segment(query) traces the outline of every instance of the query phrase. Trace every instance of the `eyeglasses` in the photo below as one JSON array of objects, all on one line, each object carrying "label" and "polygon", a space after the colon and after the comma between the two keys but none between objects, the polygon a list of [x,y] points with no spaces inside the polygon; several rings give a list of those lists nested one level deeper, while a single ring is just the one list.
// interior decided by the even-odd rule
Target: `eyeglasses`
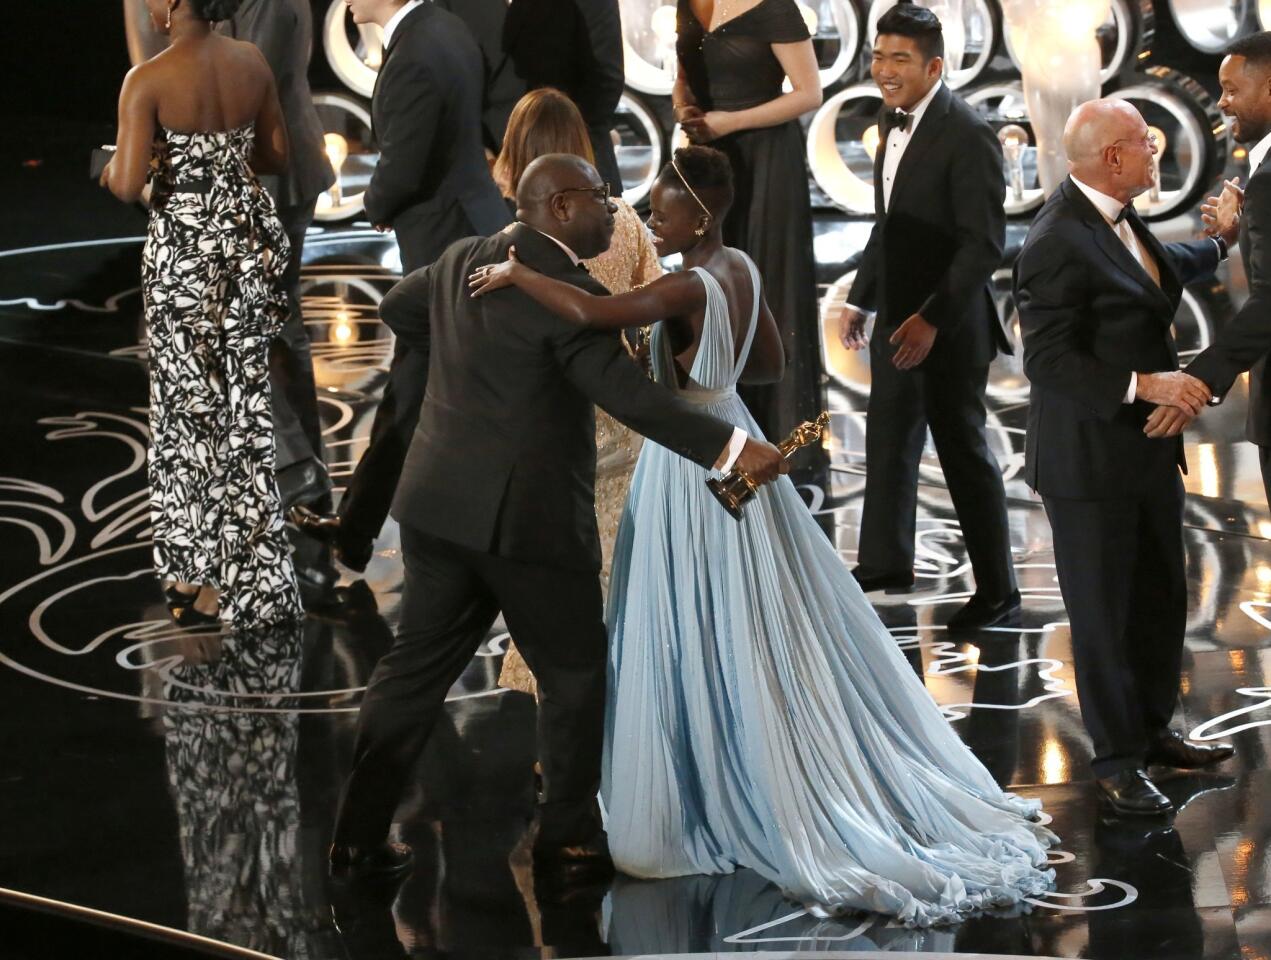
[{"label": "eyeglasses", "polygon": [[1121,138],[1112,142],[1111,147],[1123,142],[1138,142],[1150,149],[1154,149],[1159,145],[1159,141],[1158,137],[1155,133],[1149,132],[1141,138]]},{"label": "eyeglasses", "polygon": [[572,192],[590,192],[600,203],[607,203],[611,196],[610,186],[607,182],[599,187],[583,187],[567,188],[557,191],[558,194]]}]

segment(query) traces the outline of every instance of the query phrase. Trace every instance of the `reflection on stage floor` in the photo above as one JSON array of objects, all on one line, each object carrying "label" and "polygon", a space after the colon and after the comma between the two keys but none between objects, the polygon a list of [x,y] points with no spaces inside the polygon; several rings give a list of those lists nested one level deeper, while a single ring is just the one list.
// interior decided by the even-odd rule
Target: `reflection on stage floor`
[{"label": "reflection on stage floor", "polygon": [[[364,679],[391,640],[401,580],[397,536],[390,523],[364,578],[344,577],[337,592],[309,583],[310,616],[298,629],[235,635],[174,629],[151,573],[145,484],[146,386],[137,276],[140,242],[128,231],[87,241],[0,252],[0,718],[0,885],[158,923],[285,958],[710,954],[736,951],[958,954],[1160,960],[1271,957],[1271,577],[1271,529],[1253,448],[1243,441],[1244,386],[1189,434],[1186,525],[1191,610],[1178,725],[1200,738],[1233,738],[1238,758],[1214,771],[1163,776],[1159,783],[1180,809],[1168,822],[1109,818],[1097,805],[1074,688],[1069,637],[1044,513],[1020,480],[1027,388],[1017,358],[997,362],[990,391],[992,438],[1007,481],[1014,551],[1025,607],[1019,625],[953,638],[942,626],[971,588],[965,549],[933,454],[925,461],[920,499],[918,588],[876,597],[880,614],[952,724],[1000,782],[1043,802],[1063,845],[1052,853],[1058,886],[1017,915],[973,918],[956,928],[916,932],[865,916],[817,920],[751,872],[650,882],[621,880],[562,904],[537,901],[524,834],[533,803],[533,700],[494,685],[507,635],[496,628],[451,692],[449,707],[399,811],[401,836],[417,850],[417,867],[391,904],[334,887],[325,878],[325,851]],[[395,247],[367,229],[315,232],[307,248],[304,288],[332,472],[346,478],[363,447],[392,344],[375,307],[398,273]],[[862,453],[868,370],[827,336],[832,470],[828,489],[805,484],[802,493],[849,565],[854,558],[863,484]],[[1177,323],[1184,352],[1200,349],[1230,312],[1243,279],[1225,273],[1220,284],[1192,290]],[[820,217],[817,244],[826,298],[838,297],[866,225]],[[325,567],[322,551],[302,543],[301,566]]]}]

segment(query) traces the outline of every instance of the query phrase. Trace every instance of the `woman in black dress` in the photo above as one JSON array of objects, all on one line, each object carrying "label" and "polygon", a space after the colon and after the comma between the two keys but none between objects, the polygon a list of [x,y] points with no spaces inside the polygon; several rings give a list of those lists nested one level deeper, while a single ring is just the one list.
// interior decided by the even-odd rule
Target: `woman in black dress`
[{"label": "woman in black dress", "polygon": [[[809,33],[795,0],[678,0],[677,45],[679,68],[673,96],[676,118],[694,143],[709,143],[729,156],[735,178],[736,198],[724,224],[724,243],[749,253],[767,284],[766,296],[780,328],[787,359],[786,377],[779,383],[741,388],[744,400],[768,438],[778,439],[803,420],[813,418],[822,410],[821,367],[808,176],[804,156],[804,140],[797,117],[821,105],[821,92],[817,64]],[[789,78],[793,91],[782,93],[783,80]]]}]

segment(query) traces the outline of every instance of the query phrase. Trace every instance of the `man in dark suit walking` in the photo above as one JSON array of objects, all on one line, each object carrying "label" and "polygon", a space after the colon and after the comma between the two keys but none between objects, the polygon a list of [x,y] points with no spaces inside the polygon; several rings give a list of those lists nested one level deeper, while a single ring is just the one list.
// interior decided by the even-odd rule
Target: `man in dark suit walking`
[{"label": "man in dark suit walking", "polygon": [[871,387],[866,435],[866,485],[855,576],[864,590],[912,586],[919,463],[929,425],[977,582],[975,595],[948,621],[951,629],[976,629],[999,623],[1017,612],[1020,604],[1011,557],[1003,480],[986,438],[985,397],[989,366],[997,350],[1011,352],[992,301],[991,277],[1001,263],[1005,226],[1001,148],[991,127],[941,82],[943,43],[941,23],[928,9],[901,2],[879,18],[871,71],[884,100],[880,124],[884,142],[875,159],[876,220],[840,321],[842,342],[851,349],[865,347],[866,310],[878,311],[870,348]]},{"label": "man in dark suit walking", "polygon": [[[356,23],[377,22],[385,31],[385,48],[372,102],[372,120],[381,155],[365,195],[366,214],[378,230],[395,232],[405,275],[432,262],[453,242],[466,236],[494,234],[509,223],[508,210],[490,176],[482,144],[481,119],[484,73],[482,55],[468,27],[452,13],[420,0],[347,0]],[[364,570],[389,509],[424,394],[428,368],[427,354],[397,341],[388,381],[372,426],[369,446],[362,456],[340,504],[336,543],[342,560],[354,570]]]},{"label": "man in dark suit walking", "polygon": [[392,512],[401,525],[405,577],[398,638],[372,675],[362,706],[352,771],[342,799],[332,852],[333,869],[358,873],[395,872],[409,864],[409,852],[384,841],[407,777],[442,709],[446,693],[472,658],[500,610],[539,683],[539,752],[543,773],[535,867],[576,872],[610,867],[596,806],[604,722],[606,647],[599,583],[600,552],[594,509],[594,402],[634,429],[702,466],[739,467],[763,483],[787,469],[777,449],[693,408],[650,381],[627,358],[618,336],[573,326],[516,290],[477,300],[467,295],[469,275],[484,265],[506,261],[511,245],[532,268],[600,295],[606,291],[577,264],[609,247],[614,209],[596,170],[579,158],[556,154],[538,159],[526,170],[517,193],[519,224],[510,232],[453,244],[436,263],[405,278],[382,302],[382,317],[399,337],[432,357],[427,394]]},{"label": "man in dark suit walking", "polygon": [[[1271,506],[1271,382],[1267,370],[1267,356],[1271,349],[1271,165],[1264,162],[1271,149],[1271,32],[1261,32],[1235,42],[1219,68],[1219,81],[1223,92],[1218,107],[1232,119],[1232,134],[1236,141],[1248,146],[1251,174],[1243,193],[1238,240],[1250,294],[1238,313],[1219,332],[1213,344],[1192,361],[1186,371],[1205,382],[1217,398],[1227,395],[1237,375],[1251,368],[1246,438],[1257,445],[1267,501]],[[1230,188],[1239,198],[1239,188]]]},{"label": "man in dark suit walking", "polygon": [[586,122],[598,170],[615,194],[621,194],[623,187],[611,134],[625,80],[619,0],[510,0],[504,25],[503,47],[517,76],[524,80],[527,90],[553,86],[574,100]]},{"label": "man in dark suit walking", "polygon": [[1173,807],[1145,773],[1149,763],[1192,768],[1232,756],[1230,744],[1193,745],[1169,727],[1178,696],[1187,602],[1182,531],[1183,489],[1178,469],[1185,466],[1180,431],[1210,398],[1203,383],[1178,371],[1177,353],[1170,329],[1184,284],[1213,272],[1225,250],[1221,241],[1210,239],[1162,245],[1133,210],[1131,200],[1152,186],[1155,143],[1141,115],[1126,101],[1109,99],[1084,103],[1070,117],[1063,137],[1071,174],[1050,197],[1034,221],[1014,268],[1014,288],[1023,334],[1026,373],[1031,383],[1025,466],[1027,483],[1041,495],[1052,529],[1057,572],[1070,623],[1077,688],[1083,719],[1094,745],[1093,772],[1105,797],[1119,813],[1160,814]]}]

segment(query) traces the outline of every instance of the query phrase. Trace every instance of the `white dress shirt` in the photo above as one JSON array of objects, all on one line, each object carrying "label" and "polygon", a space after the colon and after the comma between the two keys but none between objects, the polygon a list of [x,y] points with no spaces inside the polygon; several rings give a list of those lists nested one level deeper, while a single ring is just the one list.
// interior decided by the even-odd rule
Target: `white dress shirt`
[{"label": "white dress shirt", "polygon": [[383,26],[383,47],[387,49],[391,41],[393,34],[400,23],[412,10],[421,5],[424,0],[408,0]]},{"label": "white dress shirt", "polygon": [[931,89],[909,112],[911,118],[906,130],[896,127],[891,128],[887,135],[882,173],[883,181],[882,187],[884,211],[889,209],[892,188],[897,171],[904,153],[919,125],[926,110],[943,84],[939,79]]},{"label": "white dress shirt", "polygon": [[[716,461],[715,468],[725,475],[729,472],[741,453],[749,436],[746,432],[739,427],[735,427],[727,447]],[[581,260],[572,249],[557,238],[545,233],[535,230],[541,235],[552,241],[566,254],[575,266],[581,266]]]},{"label": "white dress shirt", "polygon": [[1251,174],[1259,168],[1269,152],[1271,152],[1271,133],[1270,133],[1249,150],[1248,157],[1250,164],[1250,172]]}]

